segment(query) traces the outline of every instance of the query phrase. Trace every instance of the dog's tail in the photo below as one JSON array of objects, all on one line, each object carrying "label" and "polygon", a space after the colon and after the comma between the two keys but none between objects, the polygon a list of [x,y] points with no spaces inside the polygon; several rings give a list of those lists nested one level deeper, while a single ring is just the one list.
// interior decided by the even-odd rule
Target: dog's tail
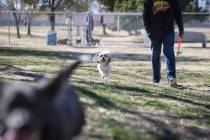
[{"label": "dog's tail", "polygon": [[72,74],[75,69],[82,63],[91,61],[91,58],[93,58],[89,55],[81,55],[78,60],[71,65],[70,64],[67,68],[60,72],[60,73],[57,78],[61,79],[59,80],[64,80],[64,81],[68,79]]},{"label": "dog's tail", "polygon": [[[70,77],[73,72],[78,66],[79,65],[84,62],[87,62],[91,60],[91,56],[87,55],[84,55],[80,56],[78,60],[71,65],[70,65],[63,70],[53,79],[52,80],[52,81],[43,89],[48,91],[45,92],[50,93],[52,94],[48,96],[52,96],[56,95],[57,91],[61,88],[62,88],[62,85],[67,82],[68,78]],[[56,94],[53,94],[54,93]]]}]

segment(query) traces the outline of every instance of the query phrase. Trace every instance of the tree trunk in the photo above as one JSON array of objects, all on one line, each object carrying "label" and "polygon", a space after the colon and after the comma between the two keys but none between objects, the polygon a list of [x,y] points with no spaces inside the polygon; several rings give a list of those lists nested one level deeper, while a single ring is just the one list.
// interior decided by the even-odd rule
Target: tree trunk
[{"label": "tree trunk", "polygon": [[51,8],[50,19],[51,27],[51,31],[54,31],[55,29],[55,12],[54,14],[55,10],[55,0],[52,0]]},{"label": "tree trunk", "polygon": [[28,14],[27,28],[27,35],[31,36],[31,25],[32,20],[31,16],[33,15]]},{"label": "tree trunk", "polygon": [[107,35],[106,28],[106,24],[104,24],[102,25],[103,29],[103,35]]},{"label": "tree trunk", "polygon": [[[14,12],[13,14],[15,21],[16,28],[17,34],[17,38],[21,38],[19,25],[21,16],[21,14],[19,13]],[[19,15],[18,16],[18,14],[19,14]]]},{"label": "tree trunk", "polygon": [[[55,14],[54,13],[50,13],[50,19],[51,27],[51,31],[54,31],[55,29]],[[50,11],[53,12],[55,11]]]},{"label": "tree trunk", "polygon": [[31,21],[29,21],[27,27],[28,25],[27,30],[27,35],[31,36]]}]

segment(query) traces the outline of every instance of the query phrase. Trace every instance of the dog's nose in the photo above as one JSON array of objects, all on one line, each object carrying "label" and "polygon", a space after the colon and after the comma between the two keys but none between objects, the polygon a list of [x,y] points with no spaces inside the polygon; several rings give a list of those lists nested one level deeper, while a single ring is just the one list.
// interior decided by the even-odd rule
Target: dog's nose
[{"label": "dog's nose", "polygon": [[6,124],[9,129],[18,130],[22,129],[27,127],[29,123],[29,113],[27,111],[21,110],[15,110],[11,112],[6,121]]}]

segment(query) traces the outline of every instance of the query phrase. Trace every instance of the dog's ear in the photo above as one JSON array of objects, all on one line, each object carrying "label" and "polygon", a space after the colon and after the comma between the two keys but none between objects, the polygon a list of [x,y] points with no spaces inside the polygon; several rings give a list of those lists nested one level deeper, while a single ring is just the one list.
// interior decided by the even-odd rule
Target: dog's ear
[{"label": "dog's ear", "polygon": [[111,54],[107,55],[109,56],[108,59],[108,63],[110,63],[112,59],[111,58]]},{"label": "dog's ear", "polygon": [[40,93],[44,93],[47,97],[47,98],[52,99],[56,96],[59,91],[63,86],[64,85],[68,82],[68,78],[70,77],[72,73],[75,69],[81,62],[82,61],[78,61],[73,64],[69,66],[58,74],[57,76],[44,86],[44,88],[40,89],[43,91]]},{"label": "dog's ear", "polygon": [[108,63],[112,62],[111,61],[111,58],[108,58]]},{"label": "dog's ear", "polygon": [[99,53],[95,54],[95,56],[93,58],[93,62],[96,63],[99,56]]}]

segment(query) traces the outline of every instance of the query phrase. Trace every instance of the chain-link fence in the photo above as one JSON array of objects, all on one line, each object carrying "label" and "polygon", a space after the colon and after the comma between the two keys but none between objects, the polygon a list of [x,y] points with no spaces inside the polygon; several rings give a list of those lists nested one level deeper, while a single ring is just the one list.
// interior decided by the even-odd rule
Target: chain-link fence
[{"label": "chain-link fence", "polygon": [[[87,25],[87,13],[81,13],[59,12],[52,13],[46,12],[39,12],[35,11],[31,12],[18,12],[0,11],[0,46],[13,46],[36,47],[41,47],[47,46],[47,42],[50,29],[51,31],[52,19],[52,15],[55,14],[55,26],[56,38],[57,46],[65,45],[67,46],[82,47],[86,46],[105,47],[132,46],[139,46],[148,45],[149,42],[145,33],[143,23],[142,17],[142,13],[107,13],[93,14],[89,13],[93,18],[93,27],[91,30],[91,44],[87,44],[87,30],[89,25]],[[193,46],[207,46],[207,43],[210,39],[210,14],[188,13],[184,13],[185,35],[183,41]],[[20,38],[17,38],[17,28],[19,25]]]}]

